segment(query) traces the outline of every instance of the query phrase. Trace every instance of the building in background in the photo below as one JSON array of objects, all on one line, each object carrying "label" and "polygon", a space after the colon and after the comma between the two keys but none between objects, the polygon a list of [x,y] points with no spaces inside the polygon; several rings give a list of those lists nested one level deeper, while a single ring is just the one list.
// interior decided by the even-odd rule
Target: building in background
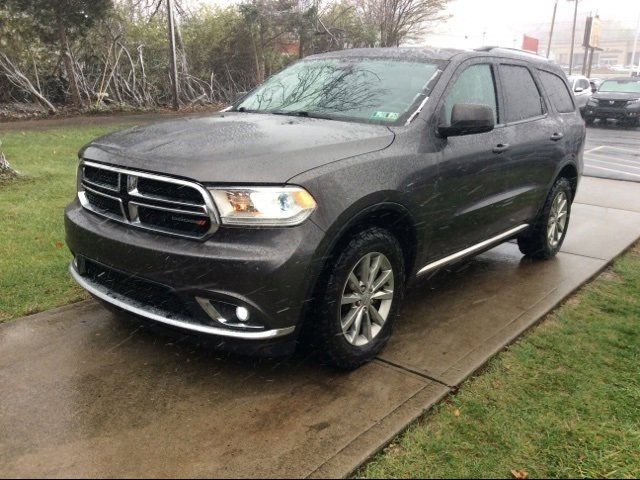
[{"label": "building in background", "polygon": [[[601,18],[600,51],[594,51],[593,68],[594,73],[607,73],[631,67],[635,36],[635,30],[624,26],[619,23]],[[564,67],[570,64],[571,41],[571,22],[561,22],[556,25],[551,48],[551,58]],[[585,58],[585,50],[582,45],[584,36],[585,18],[578,18],[574,55],[574,72],[580,72]],[[527,30],[527,34],[541,39],[540,52],[547,52],[549,25],[538,25]],[[637,54],[635,63],[637,67],[640,61],[640,54]]]}]

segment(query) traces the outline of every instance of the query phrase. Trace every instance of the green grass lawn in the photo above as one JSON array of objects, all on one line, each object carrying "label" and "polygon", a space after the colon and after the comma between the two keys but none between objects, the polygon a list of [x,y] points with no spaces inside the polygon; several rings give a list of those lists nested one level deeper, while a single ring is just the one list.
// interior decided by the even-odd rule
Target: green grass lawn
[{"label": "green grass lawn", "polygon": [[19,180],[8,184],[0,184],[0,280],[0,321],[10,318],[40,311],[85,298],[85,293],[68,277],[67,268],[71,256],[64,242],[63,209],[75,196],[77,152],[81,146],[98,136],[123,127],[121,126],[74,128],[36,132],[14,132],[0,134],[2,149],[11,165],[25,176]]},{"label": "green grass lawn", "polygon": [[511,477],[511,470],[527,472],[529,477],[597,477],[636,478],[640,476],[640,244],[617,261],[612,269],[584,288],[544,322],[516,344],[492,360],[483,374],[465,383],[457,394],[441,404],[415,424],[358,472],[357,476],[365,478],[396,477]]}]

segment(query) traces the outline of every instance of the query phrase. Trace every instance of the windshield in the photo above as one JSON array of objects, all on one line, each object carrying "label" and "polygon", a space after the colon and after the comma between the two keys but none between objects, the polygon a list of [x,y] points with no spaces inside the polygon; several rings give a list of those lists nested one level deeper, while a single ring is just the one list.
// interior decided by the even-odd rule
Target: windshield
[{"label": "windshield", "polygon": [[628,80],[608,80],[602,83],[599,89],[599,92],[609,92],[632,93],[640,93],[640,79],[630,79]]},{"label": "windshield", "polygon": [[273,76],[242,100],[234,109],[241,111],[275,113],[360,121],[388,124],[397,122],[412,111],[412,107],[427,95],[430,81],[438,71],[440,64],[382,59],[346,59],[326,59],[301,61]]}]

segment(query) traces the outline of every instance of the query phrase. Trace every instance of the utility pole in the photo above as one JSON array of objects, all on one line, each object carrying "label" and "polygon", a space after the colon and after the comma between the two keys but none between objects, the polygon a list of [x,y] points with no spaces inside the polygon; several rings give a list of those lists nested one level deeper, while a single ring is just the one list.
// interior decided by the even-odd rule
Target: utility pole
[{"label": "utility pole", "polygon": [[640,14],[639,12],[638,20],[637,24],[633,50],[631,61],[631,68],[632,74],[637,71],[640,76],[640,61],[638,67],[636,67],[636,58],[638,50],[638,43],[640,36]]},{"label": "utility pole", "polygon": [[591,44],[591,32],[593,25],[593,17],[591,13],[586,21],[585,28],[583,44],[585,51],[583,59],[582,74],[583,76],[587,74],[587,68],[589,59],[589,55]]},{"label": "utility pole", "polygon": [[549,37],[547,53],[547,58],[549,58],[550,57],[551,47],[554,30],[557,11],[558,5],[558,0],[556,0],[554,6],[551,24]]},{"label": "utility pole", "polygon": [[572,31],[572,37],[570,53],[569,75],[573,74],[572,73],[574,60],[574,54],[575,38],[577,18],[578,8],[578,4],[579,0],[567,0],[570,1],[574,1],[575,3],[574,17]]},{"label": "utility pole", "polygon": [[178,78],[176,54],[175,37],[175,23],[173,5],[173,0],[167,0],[168,26],[168,31],[170,54],[170,69],[173,99],[173,110],[179,110],[179,91]]}]

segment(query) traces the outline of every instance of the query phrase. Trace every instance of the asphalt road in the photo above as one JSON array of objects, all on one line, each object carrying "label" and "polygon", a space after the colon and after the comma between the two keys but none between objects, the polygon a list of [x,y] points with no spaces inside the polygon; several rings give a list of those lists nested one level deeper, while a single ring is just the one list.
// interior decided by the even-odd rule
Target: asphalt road
[{"label": "asphalt road", "polygon": [[640,128],[625,128],[614,124],[598,125],[588,128],[584,160],[585,164],[584,175],[589,176],[629,181],[640,182]]}]

